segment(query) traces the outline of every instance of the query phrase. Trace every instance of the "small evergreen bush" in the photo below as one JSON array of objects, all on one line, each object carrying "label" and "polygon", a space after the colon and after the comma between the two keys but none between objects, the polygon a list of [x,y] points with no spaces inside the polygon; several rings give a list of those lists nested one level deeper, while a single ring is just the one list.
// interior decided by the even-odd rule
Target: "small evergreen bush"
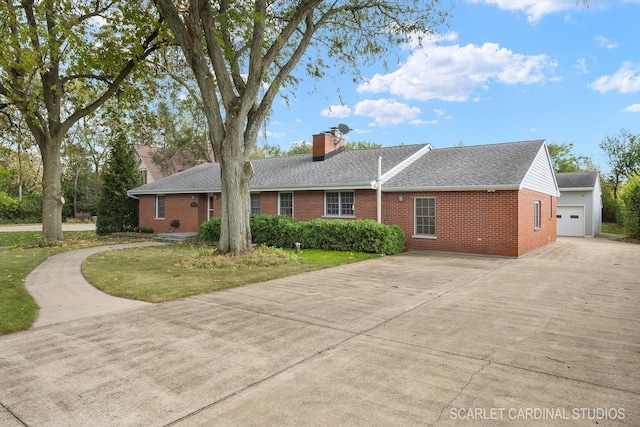
[{"label": "small evergreen bush", "polygon": [[96,234],[103,235],[126,231],[131,228],[138,226],[138,200],[128,197],[127,191],[134,188],[140,184],[140,177],[133,149],[128,143],[123,130],[116,129],[114,138],[111,142],[110,156],[105,171],[102,176],[103,180],[102,193],[97,213]]}]

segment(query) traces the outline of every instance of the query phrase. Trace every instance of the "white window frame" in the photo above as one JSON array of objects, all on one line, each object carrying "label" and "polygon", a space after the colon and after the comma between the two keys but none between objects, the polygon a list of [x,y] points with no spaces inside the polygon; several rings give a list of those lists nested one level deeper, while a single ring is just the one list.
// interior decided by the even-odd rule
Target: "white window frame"
[{"label": "white window frame", "polygon": [[278,215],[284,215],[288,216],[290,215],[283,214],[282,211],[282,201],[281,196],[284,194],[291,195],[291,213],[290,217],[294,218],[294,211],[295,213],[294,206],[294,193],[292,192],[280,192],[282,193],[278,193]]},{"label": "white window frame", "polygon": [[[436,238],[436,232],[437,234],[436,225],[436,197],[416,197],[414,200],[414,236],[418,237],[429,238]],[[417,205],[420,200],[433,200],[433,234],[421,233],[418,232],[418,222]],[[422,215],[419,217],[429,218],[430,216],[426,215]],[[428,226],[423,225],[424,228]]]},{"label": "white window frame", "polygon": [[[261,208],[261,206],[260,193],[250,193],[250,213],[253,214],[260,214]],[[258,199],[257,200],[257,212],[254,212],[254,198]]]},{"label": "white window frame", "polygon": [[534,222],[534,230],[540,230],[541,228],[541,201],[539,200],[535,200],[534,203],[534,214],[533,218]]},{"label": "white window frame", "polygon": [[[156,195],[155,198],[155,219],[165,219],[166,211],[166,200],[165,195]],[[162,216],[158,215],[160,214],[160,210],[159,208],[160,206],[159,201],[161,197],[162,199]]]},{"label": "white window frame", "polygon": [[[342,217],[355,218],[355,191],[325,191],[324,196],[324,216],[329,217]],[[327,195],[330,194],[338,194],[338,213],[328,213],[328,202]],[[343,206],[343,195],[349,193],[352,199],[351,208],[349,213],[344,213]]]}]

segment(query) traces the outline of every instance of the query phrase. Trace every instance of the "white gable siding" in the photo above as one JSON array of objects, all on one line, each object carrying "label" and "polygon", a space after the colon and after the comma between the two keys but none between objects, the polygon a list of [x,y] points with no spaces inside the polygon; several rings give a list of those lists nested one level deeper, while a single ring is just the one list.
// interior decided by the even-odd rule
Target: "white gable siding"
[{"label": "white gable siding", "polygon": [[524,178],[520,186],[521,189],[527,189],[558,197],[559,193],[555,177],[545,143],[540,149]]}]

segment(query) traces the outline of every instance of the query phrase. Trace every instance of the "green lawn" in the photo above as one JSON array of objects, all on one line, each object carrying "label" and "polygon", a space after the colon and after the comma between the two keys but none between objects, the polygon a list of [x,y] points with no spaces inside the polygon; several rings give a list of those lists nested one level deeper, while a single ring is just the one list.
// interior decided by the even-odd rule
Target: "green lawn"
[{"label": "green lawn", "polygon": [[603,223],[602,226],[602,230],[600,230],[604,233],[617,234],[625,234],[625,229],[623,225],[615,223]]},{"label": "green lawn", "polygon": [[85,261],[82,268],[83,273],[94,286],[112,295],[156,303],[297,274],[304,272],[380,256],[375,254],[314,250],[303,250],[298,256],[291,251],[283,251],[266,248],[244,258],[232,258],[213,255],[211,249],[187,245],[168,245],[162,246],[135,248],[105,252],[94,255]]}]

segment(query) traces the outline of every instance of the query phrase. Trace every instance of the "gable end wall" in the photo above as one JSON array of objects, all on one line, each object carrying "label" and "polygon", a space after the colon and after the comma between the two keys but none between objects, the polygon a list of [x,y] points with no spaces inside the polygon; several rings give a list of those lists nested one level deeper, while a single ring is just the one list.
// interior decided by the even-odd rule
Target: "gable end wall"
[{"label": "gable end wall", "polygon": [[539,192],[557,197],[559,194],[555,177],[550,161],[546,147],[546,145],[543,145],[536,156],[522,182],[520,188]]}]

